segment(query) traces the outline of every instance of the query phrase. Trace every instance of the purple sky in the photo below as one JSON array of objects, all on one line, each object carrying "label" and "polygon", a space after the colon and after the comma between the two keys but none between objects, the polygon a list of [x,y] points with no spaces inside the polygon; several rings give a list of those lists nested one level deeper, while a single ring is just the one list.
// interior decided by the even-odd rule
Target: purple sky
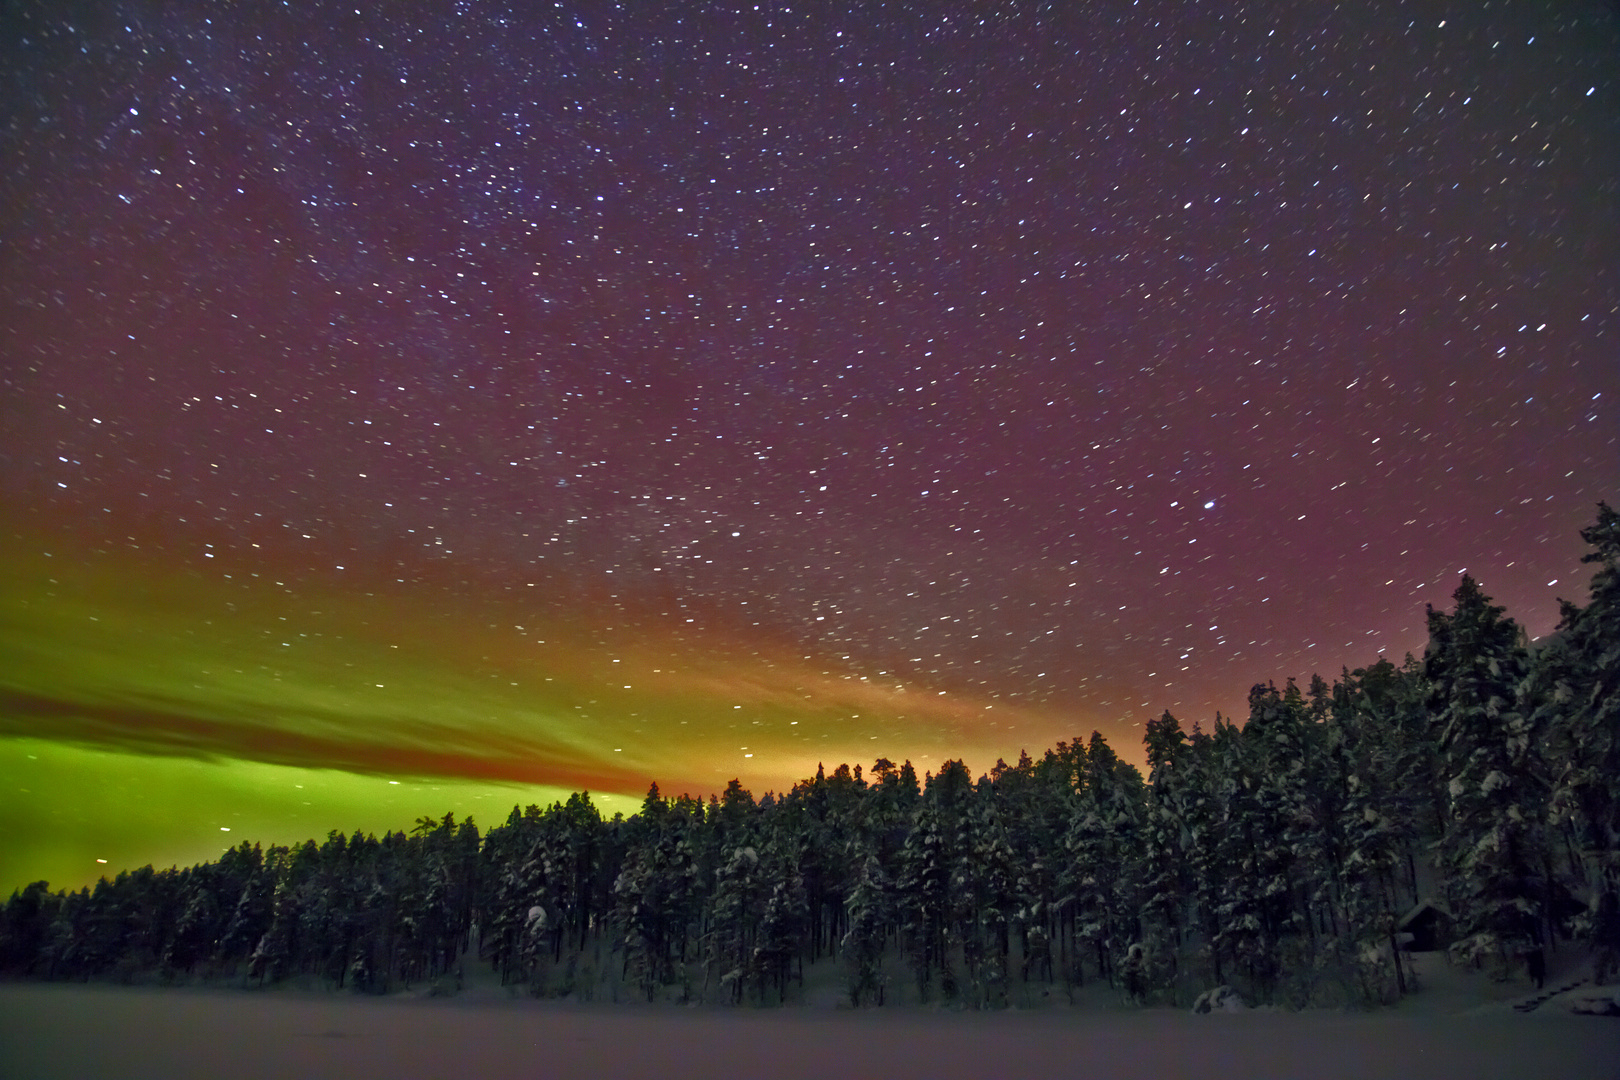
[{"label": "purple sky", "polygon": [[1465,568],[1535,634],[1552,628],[1557,596],[1585,600],[1579,529],[1620,495],[1620,31],[1605,3],[871,5],[393,4],[20,4],[4,15],[0,279],[0,489],[17,545],[61,535],[234,596],[224,564],[284,580],[293,607],[314,579],[360,604],[378,580],[454,600],[470,627],[528,583],[536,617],[567,618],[579,645],[638,634],[710,660],[764,646],[825,671],[1002,701],[1056,717],[1051,730],[1102,728],[1134,755],[1141,722],[1168,707],[1188,723],[1242,708],[1249,685],[1422,650],[1425,602],[1443,606]]}]

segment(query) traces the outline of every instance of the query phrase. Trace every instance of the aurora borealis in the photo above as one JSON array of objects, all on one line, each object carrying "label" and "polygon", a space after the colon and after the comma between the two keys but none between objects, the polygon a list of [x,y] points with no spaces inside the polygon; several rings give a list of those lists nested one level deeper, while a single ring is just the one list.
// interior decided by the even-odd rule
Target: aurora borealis
[{"label": "aurora borealis", "polygon": [[966,759],[973,770],[1098,729],[1134,757],[1140,724],[1168,707],[1187,724],[1241,711],[1248,687],[1422,649],[1425,603],[1444,606],[1464,569],[1536,635],[1586,591],[1578,531],[1620,488],[1620,28],[1603,2],[1175,5],[504,5],[462,1],[381,5],[13,4],[4,16],[0,271],[0,823],[0,891],[41,875],[68,886],[124,865],[210,857],[223,830],[281,841],[453,811],[481,816],[584,786],[608,809],[632,810],[648,782],[705,795],[735,776],[760,793],[841,761]]}]

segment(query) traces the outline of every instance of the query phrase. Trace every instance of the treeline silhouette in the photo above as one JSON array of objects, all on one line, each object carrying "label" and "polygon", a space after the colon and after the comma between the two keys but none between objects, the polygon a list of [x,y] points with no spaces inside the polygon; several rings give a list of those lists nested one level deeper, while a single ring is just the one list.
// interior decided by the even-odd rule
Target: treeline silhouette
[{"label": "treeline silhouette", "polygon": [[992,1008],[1101,979],[1133,1001],[1184,1005],[1207,987],[1230,983],[1252,999],[1295,1005],[1390,1001],[1412,987],[1401,945],[1434,935],[1455,962],[1485,965],[1504,977],[1565,941],[1592,951],[1601,970],[1620,952],[1620,515],[1600,504],[1597,523],[1581,532],[1597,568],[1585,608],[1565,603],[1558,631],[1536,645],[1466,576],[1448,613],[1431,609],[1425,655],[1343,672],[1335,681],[1253,687],[1246,721],[1187,731],[1168,711],[1145,727],[1146,779],[1097,733],[973,778],[960,760],[919,778],[910,763],[836,768],[757,800],[736,782],[708,801],[649,790],[639,813],[605,820],[584,792],[544,809],[532,805],[485,832],[448,814],[384,836],[338,833],[294,847],[241,845],[192,868],[124,872],[89,889],[55,893],[42,881],[14,893],[0,915],[0,972],[39,979],[310,981],[365,991],[454,986],[468,963],[490,963],[504,982],[536,994],[778,1002],[802,992],[806,970],[836,970],[852,1004],[923,1000]]}]

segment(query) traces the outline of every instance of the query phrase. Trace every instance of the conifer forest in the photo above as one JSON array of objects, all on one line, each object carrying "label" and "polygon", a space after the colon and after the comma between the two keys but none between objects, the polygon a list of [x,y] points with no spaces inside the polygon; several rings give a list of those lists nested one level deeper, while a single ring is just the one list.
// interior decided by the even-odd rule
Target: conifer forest
[{"label": "conifer forest", "polygon": [[1129,1002],[1182,1006],[1222,983],[1251,1000],[1288,1007],[1390,1003],[1414,989],[1407,948],[1443,948],[1451,961],[1518,979],[1548,951],[1589,952],[1601,976],[1620,960],[1620,515],[1605,504],[1583,535],[1596,568],[1585,607],[1565,603],[1557,630],[1534,644],[1472,578],[1463,578],[1449,610],[1430,610],[1424,655],[1250,690],[1247,717],[1187,726],[1167,712],[1145,726],[1146,777],[1096,733],[973,776],[960,760],[920,777],[909,762],[837,767],[759,799],[736,783],[707,800],[649,790],[638,814],[605,819],[584,792],[546,808],[527,806],[486,830],[448,814],[384,836],[339,833],[291,847],[242,844],[192,868],[127,870],[86,890],[59,892],[40,881],[12,894],[0,918],[0,972],[19,979],[312,984],[372,993],[454,987],[468,965],[489,965],[514,992],[592,1000],[673,1000],[766,1005],[797,1000],[808,972],[830,972],[854,1007],[906,1001],[998,1009],[1104,982]]}]

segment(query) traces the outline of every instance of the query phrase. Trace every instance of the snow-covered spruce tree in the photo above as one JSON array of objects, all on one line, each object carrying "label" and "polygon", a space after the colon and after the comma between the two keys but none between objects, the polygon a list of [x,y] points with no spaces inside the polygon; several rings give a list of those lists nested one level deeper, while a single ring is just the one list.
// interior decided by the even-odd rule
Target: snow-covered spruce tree
[{"label": "snow-covered spruce tree", "polygon": [[482,950],[500,976],[502,984],[526,977],[528,965],[533,962],[534,923],[547,921],[532,914],[537,907],[543,913],[551,900],[549,866],[539,807],[531,804],[527,813],[514,806],[504,825],[489,830],[481,852],[482,908]]},{"label": "snow-covered spruce tree", "polygon": [[1346,992],[1347,963],[1360,965],[1362,955],[1347,909],[1345,865],[1351,850],[1346,829],[1351,771],[1350,746],[1355,734],[1334,709],[1340,687],[1315,674],[1305,697],[1298,793],[1300,803],[1287,828],[1295,859],[1294,898],[1296,932],[1283,957],[1289,993],[1297,1004],[1341,1002]]},{"label": "snow-covered spruce tree", "polygon": [[[596,878],[603,822],[587,793],[579,792],[543,811],[533,805],[521,812],[515,807],[505,826],[489,831],[480,861],[482,948],[506,982],[520,978],[538,993],[550,989],[567,995],[578,990],[579,960],[576,950],[584,950],[594,915]],[[561,978],[551,982],[548,970],[562,963]]]},{"label": "snow-covered spruce tree", "polygon": [[1086,745],[1080,737],[1067,742],[1061,740],[1053,747],[1047,749],[1034,768],[1036,780],[1043,794],[1041,804],[1050,821],[1050,856],[1053,893],[1050,903],[1045,904],[1054,970],[1062,975],[1066,985],[1074,981],[1078,949],[1076,930],[1078,923],[1073,902],[1065,899],[1064,878],[1070,871],[1065,840],[1074,815],[1075,800],[1084,790],[1086,783]]},{"label": "snow-covered spruce tree", "polygon": [[352,936],[346,957],[344,979],[351,988],[360,991],[387,991],[391,971],[390,938],[394,909],[392,870],[394,835],[385,833],[383,839],[356,831],[347,845],[347,856],[350,862],[350,924]]},{"label": "snow-covered spruce tree", "polygon": [[[1137,874],[1140,864],[1141,778],[1134,768],[1120,761],[1101,733],[1094,732],[1085,753],[1085,786],[1074,801],[1070,827],[1064,841],[1070,859],[1062,880],[1066,898],[1075,915],[1077,940],[1094,959],[1100,977],[1114,982],[1116,964],[1138,936]],[[1082,955],[1077,955],[1071,965],[1076,982],[1083,981]]]},{"label": "snow-covered spruce tree", "polygon": [[1224,963],[1229,980],[1240,973],[1246,979],[1245,992],[1268,1000],[1277,978],[1277,917],[1280,899],[1272,888],[1279,876],[1273,872],[1282,853],[1281,824],[1262,813],[1258,739],[1249,739],[1233,724],[1218,724],[1212,737],[1211,776],[1216,804],[1209,870],[1213,877],[1215,935],[1211,943],[1218,971]]},{"label": "snow-covered spruce tree", "polygon": [[357,883],[349,840],[341,831],[331,830],[320,848],[317,868],[309,886],[309,899],[304,906],[302,935],[307,954],[304,967],[338,989],[346,984],[348,965],[356,933],[355,912],[359,900]]},{"label": "snow-covered spruce tree", "polygon": [[480,835],[470,819],[458,825],[448,812],[441,820],[427,815],[419,819],[403,851],[404,863],[401,892],[402,924],[400,951],[408,978],[432,980],[452,970],[470,929]]},{"label": "snow-covered spruce tree", "polygon": [[216,864],[201,864],[181,871],[180,894],[180,911],[173,935],[162,958],[162,965],[166,976],[189,975],[211,955],[213,942],[222,928],[214,891],[208,887],[208,872]]},{"label": "snow-covered spruce tree", "polygon": [[890,927],[893,921],[893,886],[876,853],[869,848],[856,847],[854,854],[861,864],[861,871],[848,902],[847,930],[842,943],[843,961],[847,969],[847,987],[852,1006],[858,1008],[867,1003],[883,1005],[888,981],[883,968],[883,957]]},{"label": "snow-covered spruce tree", "polygon": [[724,1000],[732,1004],[741,1004],[753,971],[755,950],[760,930],[759,924],[769,882],[754,836],[738,831],[721,852],[721,860],[708,906],[705,960],[709,974],[705,979],[705,994],[711,977]]},{"label": "snow-covered spruce tree", "polygon": [[1348,672],[1333,686],[1328,748],[1336,764],[1335,785],[1343,788],[1337,808],[1337,838],[1343,855],[1337,866],[1344,938],[1354,987],[1364,1002],[1381,1003],[1409,989],[1394,938],[1395,919],[1417,899],[1416,857],[1419,843],[1437,826],[1428,789],[1433,773],[1426,712],[1421,708],[1425,687],[1410,658],[1404,670],[1383,659],[1369,668]]},{"label": "snow-covered spruce tree", "polygon": [[491,830],[485,840],[482,863],[484,878],[482,946],[504,982],[523,981],[535,991],[542,991],[546,962],[558,958],[564,927],[565,885],[570,869],[567,844],[555,804],[547,813],[532,805],[523,813],[515,805],[505,825]]},{"label": "snow-covered spruce tree", "polygon": [[987,776],[980,779],[968,810],[959,823],[958,863],[953,884],[957,887],[959,935],[963,944],[964,996],[972,1007],[983,1008],[1006,1003],[1009,995],[1010,932],[1017,909],[1017,860],[996,804],[993,782]]},{"label": "snow-covered spruce tree", "polygon": [[175,973],[190,973],[200,967],[209,975],[220,960],[220,945],[247,880],[262,862],[262,854],[256,846],[245,843],[226,850],[217,862],[201,864],[182,872],[180,907],[175,934],[164,956],[164,967]]},{"label": "snow-covered spruce tree", "polygon": [[674,980],[677,955],[684,962],[689,924],[700,901],[699,872],[688,833],[702,816],[702,805],[683,799],[663,801],[654,782],[644,800],[635,837],[631,838],[613,888],[615,900],[614,919],[623,956],[623,977],[632,981],[651,1002],[659,987]]},{"label": "snow-covered spruce tree", "polygon": [[[0,972],[11,977],[27,977],[43,974],[38,968],[43,958],[51,926],[64,900],[61,894],[51,892],[46,881],[40,880],[13,892],[0,915]],[[201,894],[182,889],[182,911],[188,905],[190,896]]]},{"label": "snow-covered spruce tree", "polygon": [[1312,723],[1304,697],[1291,678],[1282,693],[1272,684],[1251,688],[1250,717],[1243,731],[1253,788],[1254,883],[1258,886],[1258,913],[1262,931],[1252,955],[1252,977],[1260,997],[1269,999],[1278,979],[1286,972],[1292,977],[1287,988],[1296,1006],[1309,1003],[1314,978],[1323,963],[1314,915],[1323,907],[1322,888],[1333,876],[1313,802],[1321,782],[1311,774],[1317,761],[1317,726]]},{"label": "snow-covered spruce tree", "polygon": [[913,811],[921,793],[908,761],[905,769],[898,768],[886,758],[880,758],[874,766],[870,783],[862,799],[853,842],[864,846],[877,857],[887,874],[897,865],[897,858],[911,827]]},{"label": "snow-covered spruce tree", "polygon": [[1288,993],[1301,1002],[1310,998],[1316,970],[1322,961],[1316,915],[1327,924],[1331,857],[1319,824],[1318,727],[1292,679],[1284,692],[1269,683],[1251,688],[1249,721],[1240,733],[1231,725],[1218,725],[1213,741],[1212,776],[1219,811],[1211,869],[1218,874],[1214,948],[1246,976],[1250,993],[1269,1001],[1287,965],[1298,968]]},{"label": "snow-covered spruce tree", "polygon": [[51,980],[76,977],[80,919],[89,900],[89,888],[83,888],[75,892],[63,892],[42,938],[38,962],[44,978]]},{"label": "snow-covered spruce tree", "polygon": [[802,865],[807,838],[790,827],[768,829],[763,852],[764,901],[758,917],[755,942],[750,962],[760,1001],[765,1002],[768,989],[776,988],[779,1003],[785,1002],[788,983],[792,977],[794,960],[800,959],[799,982],[803,984],[802,953],[809,921],[809,906]]},{"label": "snow-covered spruce tree", "polygon": [[221,959],[232,971],[237,964],[248,960],[253,950],[270,926],[275,880],[274,869],[266,865],[265,855],[255,843],[249,855],[244,844],[242,850],[245,854],[238,872],[241,883],[237,896],[232,899],[232,912],[220,940]]},{"label": "snow-covered spruce tree", "polygon": [[1150,773],[1146,797],[1142,837],[1143,850],[1142,905],[1141,912],[1144,978],[1149,1001],[1161,996],[1174,1003],[1179,953],[1183,944],[1193,883],[1188,855],[1192,840],[1186,821],[1188,740],[1175,717],[1166,710],[1159,719],[1148,722],[1144,738]]},{"label": "snow-covered spruce tree", "polygon": [[1620,969],[1620,514],[1601,502],[1596,523],[1580,533],[1592,550],[1582,560],[1596,565],[1586,608],[1566,603],[1556,637],[1536,658],[1538,693],[1550,726],[1549,743],[1555,764],[1552,803],[1553,823],[1572,836],[1580,866],[1579,885],[1586,908],[1573,927],[1592,951],[1599,980]]},{"label": "snow-covered spruce tree", "polygon": [[614,875],[604,873],[604,846],[608,827],[587,792],[575,792],[560,806],[554,805],[548,816],[555,820],[567,858],[566,872],[559,882],[558,900],[563,930],[558,952],[572,943],[574,948],[583,950],[601,915],[605,915],[611,901],[609,892]]},{"label": "snow-covered spruce tree", "polygon": [[1068,825],[1062,839],[1062,850],[1057,877],[1059,895],[1053,905],[1061,920],[1057,928],[1059,957],[1064,985],[1068,990],[1085,985],[1085,962],[1089,959],[1096,965],[1099,977],[1107,976],[1103,941],[1109,898],[1105,876],[1110,869],[1106,860],[1106,830],[1087,785],[1070,797]]},{"label": "snow-covered spruce tree", "polygon": [[1022,960],[1020,978],[1026,984],[1032,978],[1050,983],[1054,975],[1051,941],[1051,907],[1057,895],[1057,874],[1064,862],[1061,843],[1068,816],[1068,803],[1072,796],[1072,783],[1054,770],[1039,768],[1026,752],[1021,752],[1017,764],[1010,767],[1000,760],[990,774],[994,789],[993,795],[1014,861],[1009,934],[1018,938]]},{"label": "snow-covered spruce tree", "polygon": [[802,838],[800,871],[804,881],[808,909],[807,940],[811,962],[836,950],[838,938],[842,935],[846,901],[859,868],[848,859],[848,849],[867,787],[858,767],[852,772],[847,764],[839,764],[829,776],[820,765],[811,781],[796,783],[782,801],[785,818]]},{"label": "snow-covered spruce tree", "polygon": [[1545,893],[1543,835],[1548,793],[1535,762],[1538,733],[1514,704],[1527,668],[1527,654],[1518,625],[1493,604],[1471,577],[1465,576],[1454,594],[1455,609],[1451,615],[1428,609],[1430,641],[1425,653],[1425,674],[1431,685],[1430,708],[1447,783],[1449,815],[1440,850],[1448,897],[1461,937],[1451,946],[1451,957],[1460,962],[1491,960],[1500,974],[1518,957],[1540,947]]},{"label": "snow-covered spruce tree", "polygon": [[[1141,914],[1144,900],[1143,881],[1145,872],[1143,831],[1146,808],[1146,784],[1139,769],[1116,756],[1111,774],[1112,787],[1108,807],[1112,844],[1119,868],[1113,883],[1112,907],[1115,914],[1109,928],[1111,983],[1117,987],[1121,985],[1118,975],[1119,964],[1127,954],[1131,945],[1140,943],[1142,937]],[[1138,979],[1143,972],[1139,964],[1136,973]],[[1088,758],[1093,750],[1088,745]]]},{"label": "snow-covered spruce tree", "polygon": [[1342,938],[1354,986],[1360,998],[1367,1004],[1387,1004],[1394,995],[1406,991],[1393,936],[1397,914],[1392,898],[1395,860],[1390,820],[1379,809],[1382,802],[1376,789],[1362,779],[1362,772],[1351,772],[1347,778],[1348,796],[1345,804],[1343,826],[1348,852],[1339,876],[1345,925]]},{"label": "snow-covered spruce tree", "polygon": [[[1219,841],[1223,834],[1224,796],[1223,750],[1218,752],[1216,737],[1206,732],[1195,722],[1185,751],[1180,819],[1188,837],[1183,849],[1190,886],[1183,933],[1197,944],[1196,956],[1207,963],[1206,980],[1213,987],[1226,982],[1228,971],[1220,946],[1220,907],[1227,876]],[[1218,735],[1230,726],[1217,711],[1214,727]]]},{"label": "snow-covered spruce tree", "polygon": [[1390,772],[1383,753],[1389,741],[1384,719],[1376,709],[1365,707],[1361,685],[1362,671],[1345,673],[1333,687],[1332,720],[1326,743],[1336,765],[1334,783],[1341,789],[1336,822],[1331,822],[1343,852],[1336,868],[1339,909],[1344,924],[1337,935],[1344,948],[1350,980],[1358,996],[1367,1003],[1381,1003],[1390,999],[1397,956],[1392,950],[1397,904],[1394,820],[1389,816],[1387,783]]},{"label": "snow-covered spruce tree", "polygon": [[929,776],[927,786],[915,813],[913,825],[897,858],[896,901],[901,922],[904,948],[923,1000],[928,1000],[936,972],[939,976],[941,990],[947,1000],[955,998],[957,973],[953,954],[956,900],[953,884],[959,819],[972,792],[972,781],[964,763],[958,761],[945,762],[937,776]]},{"label": "snow-covered spruce tree", "polygon": [[1419,661],[1408,654],[1400,668],[1386,660],[1350,673],[1335,688],[1334,717],[1352,732],[1348,741],[1358,749],[1357,765],[1363,769],[1363,780],[1376,789],[1380,815],[1388,819],[1397,848],[1395,874],[1400,890],[1395,899],[1405,908],[1419,899],[1418,865],[1421,853],[1444,832],[1450,806],[1437,743],[1438,732],[1431,723],[1428,711],[1429,686]]},{"label": "snow-covered spruce tree", "polygon": [[386,833],[378,840],[369,881],[369,891],[363,904],[366,928],[358,944],[357,966],[351,965],[350,976],[357,988],[383,993],[389,992],[396,982],[410,977],[409,964],[402,946],[412,932],[407,898],[411,895],[413,869],[410,839],[403,831]]},{"label": "snow-covered spruce tree", "polygon": [[797,809],[773,803],[767,807],[756,807],[750,794],[733,781],[724,801],[711,807],[710,824],[724,825],[724,839],[717,850],[713,884],[703,911],[703,998],[715,994],[732,1004],[741,1004],[752,985],[756,1000],[763,1002],[769,987],[777,988],[779,1001],[784,999],[794,960],[800,957],[808,914],[801,862],[806,835],[802,827],[806,817]]},{"label": "snow-covered spruce tree", "polygon": [[272,915],[269,927],[255,947],[250,964],[250,975],[278,982],[300,966],[298,962],[306,944],[302,932],[310,899],[308,886],[317,871],[318,851],[312,840],[282,853],[282,858],[273,862],[279,870],[272,898]]},{"label": "snow-covered spruce tree", "polygon": [[120,871],[114,879],[101,878],[75,919],[76,974],[82,977],[109,977],[125,982],[137,972],[155,967],[162,950],[162,940],[177,915],[178,892],[172,874],[157,874],[150,865],[133,871]]}]

